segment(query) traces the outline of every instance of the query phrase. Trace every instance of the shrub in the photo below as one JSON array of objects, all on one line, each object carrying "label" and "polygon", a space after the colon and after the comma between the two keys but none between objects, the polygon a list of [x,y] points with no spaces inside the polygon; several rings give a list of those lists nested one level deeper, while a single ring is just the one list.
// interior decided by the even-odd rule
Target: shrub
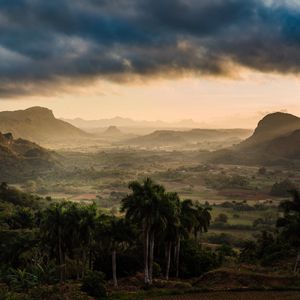
[{"label": "shrub", "polygon": [[185,278],[197,277],[218,266],[219,263],[216,255],[211,251],[202,249],[198,243],[193,240],[186,240],[182,242],[182,249],[180,257],[180,275]]},{"label": "shrub", "polygon": [[81,289],[89,295],[96,298],[105,297],[107,296],[107,293],[105,285],[104,274],[101,272],[95,271],[91,271],[87,273],[83,279]]},{"label": "shrub", "polygon": [[154,262],[153,265],[153,275],[154,277],[158,277],[160,276],[162,271],[161,268],[161,267],[158,263]]},{"label": "shrub", "polygon": [[220,246],[215,250],[219,253],[220,256],[224,257],[228,256],[226,257],[233,257],[237,255],[233,248],[230,245],[224,244]]},{"label": "shrub", "polygon": [[228,221],[228,216],[226,214],[222,213],[221,213],[216,217],[215,222],[220,223],[227,223]]},{"label": "shrub", "polygon": [[297,188],[295,184],[288,179],[287,179],[280,182],[276,182],[271,188],[270,194],[271,196],[280,197],[286,197],[290,195],[289,192],[291,190],[295,190],[293,189]]},{"label": "shrub", "polygon": [[28,272],[24,268],[23,270],[19,269],[15,269],[17,270],[11,268],[8,273],[7,276],[7,281],[10,287],[14,289],[16,291],[27,291],[31,288],[37,285],[37,278],[35,275]]}]

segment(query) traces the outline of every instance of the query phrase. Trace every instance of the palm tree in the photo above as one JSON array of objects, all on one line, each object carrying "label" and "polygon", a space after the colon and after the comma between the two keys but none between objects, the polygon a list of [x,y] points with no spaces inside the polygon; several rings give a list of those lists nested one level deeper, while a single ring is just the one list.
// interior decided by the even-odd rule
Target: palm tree
[{"label": "palm tree", "polygon": [[41,223],[41,232],[43,236],[45,241],[52,246],[57,255],[59,265],[60,275],[60,281],[62,282],[65,278],[65,244],[64,240],[65,234],[64,234],[66,222],[65,213],[67,204],[65,202],[57,204],[51,206],[45,210]]},{"label": "palm tree", "polygon": [[298,269],[300,262],[300,196],[299,191],[295,190],[290,191],[292,196],[292,200],[285,201],[280,204],[280,209],[283,210],[284,216],[278,219],[277,223],[277,227],[282,228],[282,233],[284,237],[289,239],[289,240],[294,246],[298,247],[298,251],[294,268],[294,272],[296,273]]},{"label": "palm tree", "polygon": [[120,251],[125,251],[131,244],[134,237],[135,233],[131,224],[127,220],[123,218],[119,218],[113,215],[109,215],[101,214],[97,219],[95,231],[95,237],[98,241],[102,248],[100,249],[102,250],[110,252],[111,256],[112,268],[112,275],[113,279],[114,287],[118,287],[117,272],[117,253]]},{"label": "palm tree", "polygon": [[211,213],[210,215],[211,208],[209,207],[203,207],[200,205],[196,205],[195,217],[196,221],[195,225],[194,226],[194,236],[196,241],[198,238],[198,233],[207,232],[210,224],[211,218]]},{"label": "palm tree", "polygon": [[167,220],[167,222],[164,233],[165,250],[166,258],[166,270],[165,277],[167,281],[169,278],[171,259],[172,244],[178,235],[180,226],[180,209],[181,209],[179,197],[177,193],[166,193],[165,196],[167,210],[166,208],[165,213]]},{"label": "palm tree", "polygon": [[143,233],[144,247],[144,279],[146,284],[152,284],[152,278],[153,262],[155,238],[155,232],[158,225],[166,224],[166,220],[161,211],[161,207],[162,201],[165,191],[164,187],[155,183],[150,178],[146,178],[141,185],[141,183],[134,181],[129,184],[129,188],[133,192],[122,200],[122,204],[121,211],[126,213],[126,218],[134,223],[141,225]]},{"label": "palm tree", "polygon": [[174,249],[175,257],[176,273],[176,277],[179,277],[179,260],[180,256],[181,240],[183,238],[187,238],[192,231],[194,227],[197,222],[196,216],[196,212],[197,212],[192,201],[188,199],[183,201],[180,204],[180,224],[178,232],[176,239],[175,250]]},{"label": "palm tree", "polygon": [[96,207],[95,205],[91,205],[89,206],[85,206],[81,207],[80,211],[79,228],[79,236],[82,255],[82,269],[81,276],[84,277],[87,264],[87,254],[89,254],[89,268],[91,268],[91,251],[92,237],[95,226],[95,222],[97,211],[96,212]]}]

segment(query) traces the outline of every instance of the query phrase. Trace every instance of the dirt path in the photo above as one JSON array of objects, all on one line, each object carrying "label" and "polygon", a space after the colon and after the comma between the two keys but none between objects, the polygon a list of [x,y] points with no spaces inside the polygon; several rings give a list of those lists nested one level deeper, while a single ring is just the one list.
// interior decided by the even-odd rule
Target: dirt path
[{"label": "dirt path", "polygon": [[270,300],[300,300],[300,292],[214,292],[210,293],[203,293],[196,295],[171,296],[166,296],[148,299],[146,300]]}]

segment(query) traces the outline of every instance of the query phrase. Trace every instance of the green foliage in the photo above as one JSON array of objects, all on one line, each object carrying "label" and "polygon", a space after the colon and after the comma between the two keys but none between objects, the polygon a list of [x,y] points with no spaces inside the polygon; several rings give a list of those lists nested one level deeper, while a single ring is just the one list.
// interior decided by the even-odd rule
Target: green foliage
[{"label": "green foliage", "polygon": [[228,245],[232,245],[236,247],[240,247],[243,246],[243,241],[242,239],[230,234],[225,233],[221,233],[217,234],[216,233],[212,233],[207,236],[207,240],[209,243],[223,245],[223,244]]},{"label": "green foliage", "polygon": [[258,237],[256,241],[246,241],[244,245],[241,250],[239,258],[241,262],[254,263],[259,263],[264,266],[269,266],[283,258],[289,257],[292,253],[290,245],[286,241],[282,240],[275,236],[271,233],[264,231]]},{"label": "green foliage", "polygon": [[39,264],[39,263],[35,265],[31,268],[31,273],[35,275],[39,284],[52,284],[57,282],[58,281],[57,274],[57,268],[54,262],[55,261],[50,261],[50,262],[42,264]]},{"label": "green foliage", "polygon": [[6,277],[7,282],[11,288],[15,290],[16,291],[27,291],[31,288],[37,285],[38,281],[37,276],[26,271],[28,270],[24,269],[11,269],[10,268]]},{"label": "green foliage", "polygon": [[220,223],[227,223],[228,221],[228,216],[226,214],[222,213],[221,213],[216,217],[215,222]]},{"label": "green foliage", "polygon": [[35,224],[35,220],[33,211],[29,208],[19,207],[17,207],[15,211],[10,215],[5,218],[4,222],[6,222],[10,229],[31,229],[33,228]]},{"label": "green foliage", "polygon": [[217,253],[222,257],[235,257],[237,255],[236,251],[234,251],[233,247],[229,245],[224,244],[220,246],[216,249]]},{"label": "green foliage", "polygon": [[198,243],[193,240],[186,240],[182,242],[182,249],[180,257],[180,273],[182,277],[187,278],[198,277],[212,269],[218,266],[219,262],[218,261],[217,255],[212,252],[213,251],[203,249]]},{"label": "green foliage", "polygon": [[248,189],[249,187],[249,180],[247,177],[235,174],[230,176],[221,173],[219,174],[215,174],[213,175],[211,174],[205,178],[206,183],[208,186],[218,190],[235,188],[244,189]]},{"label": "green foliage", "polygon": [[162,270],[160,265],[156,262],[154,262],[153,265],[153,275],[154,277],[158,277],[162,274]]},{"label": "green foliage", "polygon": [[98,298],[106,297],[107,295],[104,278],[105,277],[103,273],[95,271],[89,271],[85,276],[82,281],[82,285],[81,289],[89,295]]},{"label": "green foliage", "polygon": [[22,192],[14,188],[8,186],[7,183],[3,182],[0,186],[0,201],[7,202],[12,204],[21,206],[26,207],[37,207],[38,205],[38,201],[37,203],[38,197],[25,193]]},{"label": "green foliage", "polygon": [[9,266],[16,267],[25,267],[27,263],[26,254],[32,250],[37,244],[37,237],[35,231],[26,229],[27,230],[0,230],[0,241],[1,239],[0,248],[0,261]]},{"label": "green foliage", "polygon": [[280,197],[287,197],[290,195],[290,191],[295,189],[296,188],[295,184],[288,179],[282,181],[274,183],[275,184],[271,187],[270,194],[271,196]]}]

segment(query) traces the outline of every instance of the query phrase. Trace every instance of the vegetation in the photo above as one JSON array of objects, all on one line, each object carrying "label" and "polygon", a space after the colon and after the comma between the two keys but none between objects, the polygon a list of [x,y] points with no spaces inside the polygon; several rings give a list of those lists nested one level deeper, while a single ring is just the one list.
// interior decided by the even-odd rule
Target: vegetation
[{"label": "vegetation", "polygon": [[[12,291],[21,292],[28,292],[44,284],[54,285],[72,280],[82,281],[82,290],[92,296],[97,297],[106,295],[106,284],[103,277],[112,278],[114,287],[118,287],[118,275],[123,276],[143,271],[145,286],[151,286],[155,276],[164,277],[168,281],[170,276],[189,278],[199,275],[217,266],[218,262],[217,255],[208,250],[202,249],[198,241],[199,233],[207,231],[210,223],[210,208],[194,204],[191,200],[181,200],[176,193],[167,192],[164,187],[147,178],[141,183],[136,181],[129,184],[131,191],[123,200],[121,210],[125,214],[117,216],[103,213],[94,205],[82,205],[70,202],[39,198],[20,192],[4,183],[0,186],[2,211],[1,216],[1,279]],[[143,247],[143,258],[139,253]],[[110,268],[106,267],[109,260]],[[126,262],[122,263],[125,258]]]}]

